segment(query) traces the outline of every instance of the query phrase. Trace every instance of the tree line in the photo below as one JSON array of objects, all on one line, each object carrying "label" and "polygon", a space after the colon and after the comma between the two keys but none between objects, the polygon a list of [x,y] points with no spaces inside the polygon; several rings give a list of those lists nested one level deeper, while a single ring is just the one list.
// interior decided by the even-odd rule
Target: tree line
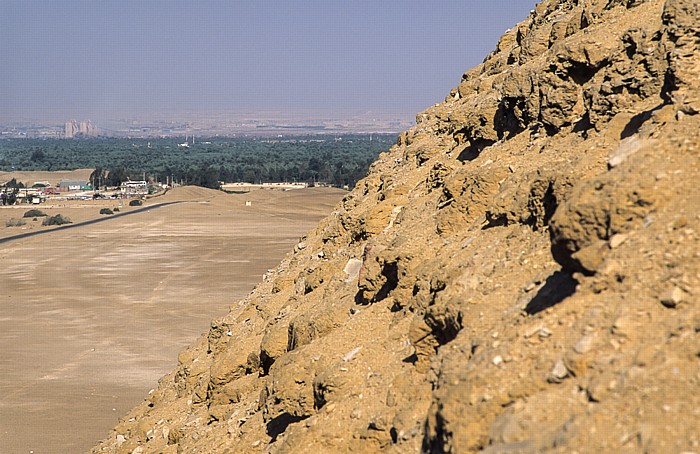
[{"label": "tree line", "polygon": [[380,152],[388,150],[395,142],[395,136],[385,134],[362,135],[286,137],[266,138],[200,138],[199,142],[187,148],[177,146],[183,139],[174,138],[152,139],[131,139],[109,138],[73,140],[57,139],[0,139],[0,170],[70,170],[80,168],[95,168],[90,181],[94,187],[115,186],[126,179],[139,180],[144,178],[162,182],[169,181],[215,188],[222,182],[322,182],[337,186],[352,186],[365,175],[369,166],[377,157]]}]

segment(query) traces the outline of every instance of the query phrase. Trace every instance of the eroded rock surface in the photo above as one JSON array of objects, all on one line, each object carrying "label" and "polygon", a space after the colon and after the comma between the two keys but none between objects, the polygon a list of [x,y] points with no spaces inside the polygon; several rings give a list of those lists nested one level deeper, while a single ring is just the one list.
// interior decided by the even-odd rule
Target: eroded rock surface
[{"label": "eroded rock surface", "polygon": [[700,21],[698,0],[545,0],[518,26],[506,33],[483,64],[467,72],[445,101],[417,115],[417,126],[401,134],[395,147],[380,156],[367,177],[245,300],[232,304],[230,313],[179,358],[180,366],[164,378],[142,405],[132,410],[93,452],[491,452],[700,452],[700,199],[697,195],[700,158]]}]

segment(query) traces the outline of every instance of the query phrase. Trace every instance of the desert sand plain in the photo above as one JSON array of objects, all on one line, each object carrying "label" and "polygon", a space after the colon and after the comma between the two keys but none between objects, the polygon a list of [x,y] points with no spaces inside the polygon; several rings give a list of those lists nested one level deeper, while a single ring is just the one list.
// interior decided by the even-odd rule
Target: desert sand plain
[{"label": "desert sand plain", "polygon": [[[145,202],[144,207],[170,202],[176,203],[120,217],[99,216],[100,207],[117,208],[118,201],[50,202],[38,207],[50,215],[60,213],[78,222],[99,218],[105,221],[0,243],[1,286],[0,335],[0,451],[4,453],[67,453],[87,451],[117,423],[118,418],[144,398],[160,377],[177,365],[177,353],[208,329],[211,320],[226,313],[229,305],[246,295],[268,269],[274,267],[301,237],[343,197],[344,191],[318,188],[289,191],[260,190],[244,194],[229,194],[200,188],[182,187]],[[20,218],[30,206],[0,208],[0,241],[14,235],[43,230],[40,219],[27,218],[25,227],[4,227],[9,217]],[[120,212],[135,211],[125,203]]]},{"label": "desert sand plain", "polygon": [[47,181],[56,187],[62,180],[76,180],[87,181],[94,169],[77,169],[75,170],[43,171],[0,171],[0,182],[5,182],[14,178],[18,181],[23,183],[27,186],[31,187],[36,182]]}]

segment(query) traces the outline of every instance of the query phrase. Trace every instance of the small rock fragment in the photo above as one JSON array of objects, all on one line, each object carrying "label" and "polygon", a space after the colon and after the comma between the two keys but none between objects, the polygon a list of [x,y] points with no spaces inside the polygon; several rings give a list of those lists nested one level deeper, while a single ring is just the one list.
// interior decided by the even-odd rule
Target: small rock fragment
[{"label": "small rock fragment", "polygon": [[541,325],[537,325],[537,326],[530,328],[529,329],[525,331],[524,336],[525,338],[529,338],[540,332],[543,328]]},{"label": "small rock fragment", "polygon": [[636,332],[637,323],[634,317],[628,314],[624,314],[626,315],[622,315],[615,320],[612,326],[612,332],[617,335],[626,337],[630,337]]},{"label": "small rock fragment", "polygon": [[610,238],[609,243],[609,248],[614,249],[618,247],[622,244],[628,239],[628,235],[626,234],[615,234]]},{"label": "small rock fragment", "polygon": [[345,282],[350,283],[356,279],[359,275],[360,270],[363,262],[361,260],[354,258],[350,258],[346,264],[343,270],[347,277],[346,276]]},{"label": "small rock fragment", "polygon": [[548,329],[540,325],[528,329],[524,334],[524,338],[528,339],[536,335],[541,338],[546,338],[551,336],[552,332]]},{"label": "small rock fragment", "polygon": [[466,240],[462,243],[461,247],[464,248],[468,247],[475,239],[475,237],[472,237]]},{"label": "small rock fragment", "polygon": [[675,308],[681,303],[685,301],[685,292],[678,287],[674,287],[666,291],[660,298],[660,302],[666,307],[671,308]]},{"label": "small rock fragment", "polygon": [[559,359],[555,364],[550,374],[549,381],[557,383],[567,377],[569,373],[567,368],[562,359]]},{"label": "small rock fragment", "polygon": [[351,361],[353,357],[362,350],[363,346],[359,346],[344,355],[342,359],[345,362]]},{"label": "small rock fragment", "polygon": [[648,446],[655,437],[654,429],[652,425],[647,423],[643,423],[640,427],[637,437],[641,446]]},{"label": "small rock fragment", "polygon": [[603,375],[603,376],[592,379],[586,388],[586,393],[590,402],[600,402],[609,394],[611,390],[615,389],[617,385],[616,380],[608,375]]},{"label": "small rock fragment", "polygon": [[604,253],[604,249],[608,249],[606,243],[601,241],[597,241],[590,245],[583,248],[576,253],[572,254],[572,258],[579,262],[581,268],[590,274],[594,274],[603,261]]},{"label": "small rock fragment", "polygon": [[618,166],[627,160],[631,156],[639,151],[644,146],[651,145],[651,141],[642,140],[635,136],[631,136],[621,141],[619,145],[610,154],[608,162],[609,168],[613,168]]},{"label": "small rock fragment", "polygon": [[573,349],[576,353],[584,354],[590,351],[593,347],[594,339],[592,335],[586,335],[574,344]]}]

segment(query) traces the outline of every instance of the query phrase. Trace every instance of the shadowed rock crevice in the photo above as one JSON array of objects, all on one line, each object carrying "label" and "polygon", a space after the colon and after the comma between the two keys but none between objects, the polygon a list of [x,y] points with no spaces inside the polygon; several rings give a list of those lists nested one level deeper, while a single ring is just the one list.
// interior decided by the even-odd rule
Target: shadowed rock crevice
[{"label": "shadowed rock crevice", "polygon": [[379,290],[375,298],[376,301],[380,301],[387,297],[398,285],[398,266],[396,262],[390,262],[384,264],[383,268],[381,273],[384,278],[385,282]]},{"label": "shadowed rock crevice", "polygon": [[577,62],[569,62],[569,66],[567,69],[567,74],[577,85],[582,86],[589,82],[595,75],[599,71],[600,67],[591,66],[585,63]]},{"label": "shadowed rock crevice", "polygon": [[621,139],[625,139],[637,133],[643,124],[651,118],[654,111],[658,110],[662,106],[658,106],[653,109],[642,112],[633,116],[630,120],[625,126],[620,136]]},{"label": "shadowed rock crevice", "polygon": [[278,416],[273,419],[266,424],[266,429],[267,433],[271,438],[270,442],[274,442],[278,437],[286,431],[289,425],[302,421],[307,418],[296,416],[290,415],[289,413],[285,413]]},{"label": "shadowed rock crevice", "polygon": [[575,293],[578,282],[568,273],[562,271],[558,271],[548,277],[545,282],[531,300],[527,304],[524,311],[529,315],[534,315],[558,304],[568,297]]},{"label": "shadowed rock crevice", "polygon": [[445,304],[447,305],[435,305],[428,308],[425,317],[425,323],[432,329],[432,334],[440,345],[444,345],[455,339],[463,327],[462,315],[455,305]]},{"label": "shadowed rock crevice", "polygon": [[484,149],[492,145],[496,142],[495,140],[481,139],[476,139],[470,142],[470,146],[466,147],[463,151],[461,151],[457,157],[457,160],[463,162],[468,161],[472,161],[477,158]]},{"label": "shadowed rock crevice", "polygon": [[499,104],[498,110],[494,119],[494,124],[498,133],[499,141],[516,135],[524,131],[532,119],[523,114],[527,111],[526,100],[522,97],[504,97]]}]

